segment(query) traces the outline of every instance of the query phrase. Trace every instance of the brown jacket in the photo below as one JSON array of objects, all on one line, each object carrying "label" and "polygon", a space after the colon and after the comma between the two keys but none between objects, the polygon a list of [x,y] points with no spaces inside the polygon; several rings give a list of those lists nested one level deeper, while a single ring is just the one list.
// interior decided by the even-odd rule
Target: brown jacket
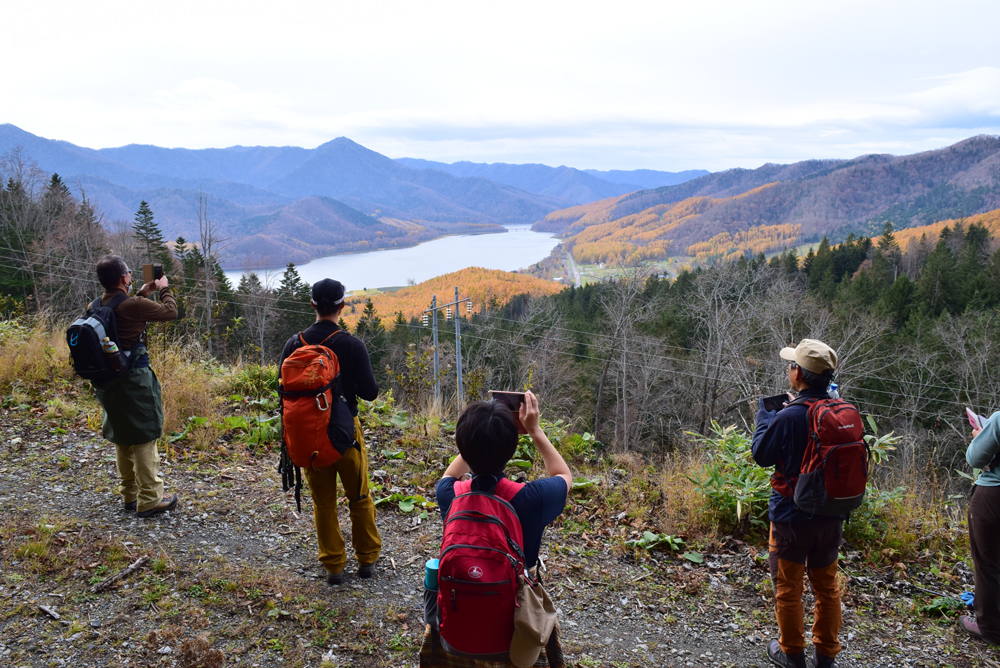
[{"label": "brown jacket", "polygon": [[[156,322],[176,320],[178,314],[176,302],[168,286],[159,291],[160,303],[139,295],[130,297],[122,302],[115,308],[116,324],[119,337],[118,346],[124,350],[131,350],[133,346],[143,335],[148,321]],[[120,288],[104,292],[101,302],[104,306],[115,296],[124,292]]]}]

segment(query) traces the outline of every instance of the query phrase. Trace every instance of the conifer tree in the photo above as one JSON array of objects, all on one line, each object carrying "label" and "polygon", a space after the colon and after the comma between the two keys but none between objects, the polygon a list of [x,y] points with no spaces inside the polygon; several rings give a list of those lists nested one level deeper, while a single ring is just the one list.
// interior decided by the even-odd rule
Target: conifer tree
[{"label": "conifer tree", "polygon": [[310,306],[311,294],[310,285],[302,279],[293,263],[289,262],[282,276],[280,284],[276,291],[278,313],[280,326],[278,328],[276,344],[280,345],[290,336],[307,328],[315,320],[315,314]]},{"label": "conifer tree", "polygon": [[134,217],[133,230],[137,240],[137,244],[143,256],[144,261],[162,263],[165,273],[173,269],[173,259],[162,232],[154,219],[154,215],[147,202],[144,199]]},{"label": "conifer tree", "polygon": [[956,303],[955,296],[955,260],[949,247],[947,238],[941,238],[922,269],[918,283],[917,297],[928,314],[936,317],[946,310],[954,310]]}]

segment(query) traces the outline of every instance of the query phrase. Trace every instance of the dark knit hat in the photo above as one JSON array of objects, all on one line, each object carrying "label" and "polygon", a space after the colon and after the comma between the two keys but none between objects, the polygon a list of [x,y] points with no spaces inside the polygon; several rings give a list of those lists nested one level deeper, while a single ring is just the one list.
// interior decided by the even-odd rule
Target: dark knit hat
[{"label": "dark knit hat", "polygon": [[317,282],[312,285],[311,293],[312,301],[317,304],[338,305],[344,301],[345,293],[345,289],[342,283],[334,279],[326,278]]}]

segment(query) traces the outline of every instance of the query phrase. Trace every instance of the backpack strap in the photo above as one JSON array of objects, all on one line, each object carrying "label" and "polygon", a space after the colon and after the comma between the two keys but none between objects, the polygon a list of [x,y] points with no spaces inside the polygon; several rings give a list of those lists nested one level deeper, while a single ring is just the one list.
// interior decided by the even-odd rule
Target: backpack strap
[{"label": "backpack strap", "polygon": [[512,503],[514,497],[526,486],[522,483],[517,483],[510,480],[505,477],[501,477],[498,481],[493,495]]},{"label": "backpack strap", "polygon": [[[130,297],[126,294],[119,294],[112,298],[106,306],[112,310],[113,310],[124,301]],[[98,298],[98,302],[101,300]]]}]

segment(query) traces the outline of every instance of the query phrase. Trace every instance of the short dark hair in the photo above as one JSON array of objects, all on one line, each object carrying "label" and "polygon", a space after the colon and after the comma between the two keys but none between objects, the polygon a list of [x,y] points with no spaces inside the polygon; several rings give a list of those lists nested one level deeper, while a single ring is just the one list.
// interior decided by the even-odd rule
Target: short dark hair
[{"label": "short dark hair", "polygon": [[456,427],[455,437],[457,446],[464,460],[475,474],[490,474],[501,473],[516,451],[518,440],[518,428],[511,409],[506,405],[492,400],[474,402],[468,405],[459,418]]},{"label": "short dark hair", "polygon": [[817,373],[810,371],[799,365],[803,381],[809,388],[823,390],[827,389],[833,380],[835,370],[831,369],[825,371],[821,373]]},{"label": "short dark hair", "polygon": [[319,300],[313,300],[313,304],[317,313],[324,318],[335,314],[344,307],[345,302],[341,301],[338,304],[326,299],[321,299]]},{"label": "short dark hair", "polygon": [[124,259],[116,255],[104,255],[98,262],[96,268],[98,279],[101,284],[105,289],[110,290],[117,287],[121,279],[128,271],[128,267]]}]

